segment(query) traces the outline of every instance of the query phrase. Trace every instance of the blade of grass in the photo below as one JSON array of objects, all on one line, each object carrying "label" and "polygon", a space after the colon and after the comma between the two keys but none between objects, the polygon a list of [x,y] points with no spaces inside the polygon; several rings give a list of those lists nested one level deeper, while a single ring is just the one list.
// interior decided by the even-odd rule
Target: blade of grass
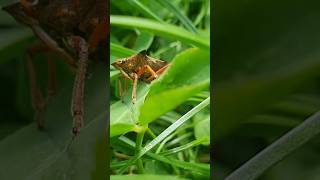
[{"label": "blade of grass", "polygon": [[177,144],[180,143],[184,140],[189,138],[189,137],[193,136],[193,133],[191,132],[187,133],[184,133],[179,136],[166,144],[166,147],[169,147]]},{"label": "blade of grass", "polygon": [[130,165],[134,163],[141,157],[149,151],[167,137],[174,131],[188,120],[194,115],[204,108],[209,105],[210,101],[210,97],[208,97],[208,98],[192,109],[184,115],[160,134],[157,138],[154,139],[148,144],[143,148],[142,148],[140,152],[136,155],[128,162],[127,166],[120,169],[120,173],[123,173]]},{"label": "blade of grass", "polygon": [[[210,170],[210,166],[209,164],[197,163],[193,163],[180,161],[173,158],[166,157],[162,155],[160,155],[153,153],[147,152],[149,153],[146,153],[147,156],[159,161],[169,164],[176,167],[182,168],[186,170],[190,170],[194,172],[196,172],[209,176]],[[135,144],[132,140],[129,139],[124,136],[119,137],[120,142],[121,141],[130,146],[128,147],[133,149],[131,150],[134,150],[136,145]],[[130,160],[124,160],[126,161],[111,163],[111,167],[118,168],[125,167],[129,162],[130,164]]]},{"label": "blade of grass", "polygon": [[171,149],[160,153],[158,154],[163,155],[165,156],[177,153],[185,150],[199,145],[204,142],[208,141],[209,137],[207,136],[208,137],[203,137],[199,139],[197,139],[191,142],[176,148]]},{"label": "blade of grass", "polygon": [[196,27],[197,26],[205,16],[208,8],[210,8],[210,4],[209,6],[210,1],[204,1],[202,5],[202,7],[200,11],[195,19],[193,23]]},{"label": "blade of grass", "polygon": [[255,156],[235,171],[226,178],[226,180],[236,180],[241,179],[252,180],[257,178],[268,169],[291,153],[298,148],[304,144],[313,137],[320,133],[320,112],[317,112],[312,116],[307,119],[301,124],[287,133],[269,146]]},{"label": "blade of grass", "polygon": [[167,0],[155,0],[160,4],[165,8],[166,8],[174,14],[188,30],[194,33],[198,33],[196,28],[189,19],[189,18],[184,15],[180,10],[169,1]]},{"label": "blade of grass", "polygon": [[138,29],[147,31],[158,35],[163,36],[174,39],[175,40],[179,40],[188,44],[189,44],[208,50],[210,49],[210,43],[208,38],[204,38],[200,36],[194,34],[182,28],[169,24],[164,23],[160,23],[156,21],[143,18],[132,17],[130,16],[111,15],[110,18],[110,22],[112,26],[118,26],[126,28],[133,29],[137,28]]},{"label": "blade of grass", "polygon": [[206,176],[210,176],[210,164],[197,163],[193,163],[177,160],[173,158],[170,158],[163,156],[152,153],[147,153],[147,155],[159,161],[167,163],[177,167],[182,168],[188,170],[190,170],[194,172],[198,172]]},{"label": "blade of grass", "polygon": [[159,16],[154,13],[147,7],[143,4],[137,0],[127,0],[128,3],[134,7],[143,14],[147,17],[154,19],[160,22],[164,22],[163,21]]},{"label": "blade of grass", "polygon": [[137,52],[131,49],[127,48],[124,47],[118,44],[112,43],[111,41],[110,46],[110,53],[114,56],[121,57],[125,57],[130,56],[136,53],[137,53]]}]

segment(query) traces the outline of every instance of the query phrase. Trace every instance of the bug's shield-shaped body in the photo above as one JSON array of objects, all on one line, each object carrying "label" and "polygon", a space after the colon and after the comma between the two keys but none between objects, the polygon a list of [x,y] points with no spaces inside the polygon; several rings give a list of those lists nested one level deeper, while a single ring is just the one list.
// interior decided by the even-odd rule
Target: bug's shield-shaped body
[{"label": "bug's shield-shaped body", "polygon": [[[152,58],[146,55],[146,51],[142,51],[136,55],[134,55],[130,57],[121,59],[111,64],[118,69],[125,78],[129,79],[133,82],[132,97],[132,103],[135,103],[136,99],[136,91],[137,81],[139,80],[144,82],[149,83],[158,77],[168,66],[167,62],[160,60]],[[121,83],[119,83],[120,95],[121,96],[122,96],[121,89]]]},{"label": "bug's shield-shaped body", "polygon": [[152,75],[148,70],[144,70],[145,67],[148,66],[155,72],[159,71],[163,67],[167,66],[167,62],[160,60],[152,58],[146,55],[146,51],[141,51],[141,52],[137,54],[130,57],[121,59],[111,64],[116,68],[119,69],[124,76],[132,80],[134,79],[134,74],[138,74],[139,75],[138,79],[147,83],[149,83],[154,79],[149,79]]}]

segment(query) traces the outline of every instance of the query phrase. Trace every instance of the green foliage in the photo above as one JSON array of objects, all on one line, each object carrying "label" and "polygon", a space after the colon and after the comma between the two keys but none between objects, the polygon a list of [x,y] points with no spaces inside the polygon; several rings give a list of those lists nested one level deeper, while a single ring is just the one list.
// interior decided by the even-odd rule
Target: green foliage
[{"label": "green foliage", "polygon": [[172,176],[165,176],[161,175],[163,176],[157,175],[131,175],[125,176],[117,175],[113,175],[109,178],[112,180],[135,180],[146,179],[161,180],[165,178],[167,180],[185,180],[185,178],[181,178]]},{"label": "green foliage", "polygon": [[[319,98],[319,70],[320,66],[319,55],[319,26],[316,22],[320,15],[318,9],[314,8],[320,5],[316,1],[304,4],[290,1],[267,1],[263,2],[245,1],[215,1],[214,33],[215,39],[214,89],[214,126],[213,135],[215,144],[214,148],[219,152],[214,160],[216,169],[217,179],[225,179],[227,175],[243,165],[243,163],[256,156],[262,149],[276,147],[270,144],[278,139],[292,129],[320,109]],[[311,173],[310,169],[319,169],[319,158],[313,154],[319,147],[315,138],[309,144],[298,150],[295,145],[263,154],[270,159],[259,159],[259,163],[252,161],[241,168],[243,174],[250,175],[266,170],[260,178],[269,180],[278,179],[311,179],[319,176],[316,171]],[[270,166],[271,159],[280,155],[283,151],[287,158],[279,163],[280,158],[275,158],[279,164]],[[290,141],[299,141],[307,135],[300,134]],[[256,167],[249,171],[245,167]],[[235,179],[244,178],[237,176],[231,176]],[[291,153],[292,148],[296,149],[296,153]],[[312,165],[305,166],[313,161]],[[252,179],[258,176],[251,176]],[[280,144],[285,145],[284,141]]]},{"label": "green foliage", "polygon": [[[153,178],[163,178],[162,174],[169,174],[186,178],[195,178],[200,176],[205,179],[209,179],[210,169],[209,161],[199,162],[199,150],[208,150],[208,146],[200,146],[201,142],[208,144],[208,137],[194,139],[195,124],[190,119],[202,109],[209,109],[208,105],[210,100],[208,91],[210,82],[209,74],[210,70],[209,33],[209,25],[205,20],[210,16],[204,5],[209,1],[197,1],[191,2],[183,1],[165,2],[136,0],[127,4],[119,1],[111,1],[111,14],[110,18],[111,28],[111,63],[120,58],[127,57],[145,49],[149,52],[149,56],[170,62],[169,68],[157,79],[150,84],[139,82],[137,100],[135,104],[131,104],[131,82],[122,103],[117,94],[117,79],[119,75],[118,71],[111,67],[110,73],[112,86],[110,128],[111,146],[114,153],[111,160],[111,168],[114,175],[110,178],[143,178],[147,175],[128,176],[120,175],[128,172],[152,174]],[[203,125],[209,127],[209,121],[203,121]],[[128,160],[123,160],[120,156],[129,156]],[[192,24],[195,19],[199,25]],[[201,17],[197,14],[202,12]]]},{"label": "green foliage", "polygon": [[190,49],[176,56],[167,72],[156,81],[152,85],[149,92],[146,100],[141,108],[141,113],[139,119],[139,123],[144,124],[148,123],[172,109],[203,89],[208,87],[210,82],[210,55],[208,51],[202,51],[198,49]]},{"label": "green foliage", "polygon": [[201,115],[199,118],[199,115],[194,118],[194,120],[196,124],[194,129],[195,133],[195,136],[197,140],[200,140],[204,138],[207,138],[207,141],[202,142],[203,145],[209,145],[210,143],[210,115],[209,113],[203,114],[205,115],[199,114]]}]

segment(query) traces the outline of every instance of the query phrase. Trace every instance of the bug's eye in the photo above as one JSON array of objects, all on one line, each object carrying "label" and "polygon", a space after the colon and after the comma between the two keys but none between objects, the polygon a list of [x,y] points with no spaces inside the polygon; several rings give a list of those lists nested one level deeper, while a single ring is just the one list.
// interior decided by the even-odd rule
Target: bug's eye
[{"label": "bug's eye", "polygon": [[121,62],[119,63],[124,64],[125,63],[125,59],[123,59],[119,61]]}]

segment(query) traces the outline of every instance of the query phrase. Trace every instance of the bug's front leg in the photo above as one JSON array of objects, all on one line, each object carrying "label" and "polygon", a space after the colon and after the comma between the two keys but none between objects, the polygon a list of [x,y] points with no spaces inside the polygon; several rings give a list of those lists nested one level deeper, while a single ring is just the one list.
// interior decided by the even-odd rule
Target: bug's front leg
[{"label": "bug's front leg", "polygon": [[164,66],[163,67],[156,71],[156,73],[158,76],[162,74],[169,66],[171,64],[168,64]]},{"label": "bug's front leg", "polygon": [[56,93],[57,89],[56,78],[56,72],[55,65],[52,60],[51,55],[48,55],[48,89],[47,87],[48,94],[48,98],[47,100],[49,103]]},{"label": "bug's front leg", "polygon": [[35,112],[34,113],[34,118],[37,123],[39,129],[43,129],[44,126],[43,115],[45,108],[46,105],[45,100],[41,91],[38,85],[36,72],[35,69],[33,62],[33,56],[38,50],[38,45],[33,45],[35,46],[30,46],[27,50],[27,67],[29,75],[30,85],[30,90],[31,96],[32,106]]},{"label": "bug's front leg", "polygon": [[133,80],[132,95],[132,103],[135,104],[136,103],[136,99],[137,93],[136,92],[137,88],[138,76],[136,73],[132,73],[133,78],[134,76]]},{"label": "bug's front leg", "polygon": [[71,108],[71,112],[73,119],[73,125],[72,132],[75,137],[79,134],[80,130],[83,125],[83,113],[84,115],[83,108],[84,104],[83,102],[84,90],[86,74],[88,61],[88,46],[86,42],[83,38],[76,36],[72,36],[74,37],[71,37],[69,42],[74,49],[75,49],[78,54],[79,59],[77,72],[74,83],[73,91]]},{"label": "bug's front leg", "polygon": [[120,76],[117,80],[118,86],[118,90],[121,101],[124,102],[123,97],[123,92],[121,80]]}]

